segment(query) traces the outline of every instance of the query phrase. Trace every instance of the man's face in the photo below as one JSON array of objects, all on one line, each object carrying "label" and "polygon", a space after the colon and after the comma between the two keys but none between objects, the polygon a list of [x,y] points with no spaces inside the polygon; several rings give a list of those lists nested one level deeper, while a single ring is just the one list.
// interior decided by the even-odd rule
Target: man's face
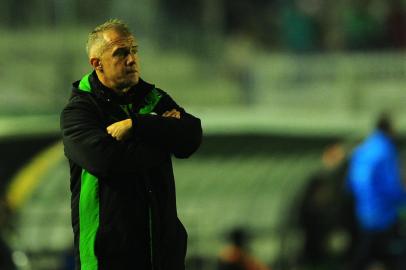
[{"label": "man's face", "polygon": [[134,37],[132,36],[125,36],[114,30],[110,30],[103,33],[103,36],[107,43],[101,48],[100,62],[102,67],[102,74],[104,83],[109,87],[116,90],[122,90],[137,84],[140,76],[140,69],[138,53],[138,46]]}]

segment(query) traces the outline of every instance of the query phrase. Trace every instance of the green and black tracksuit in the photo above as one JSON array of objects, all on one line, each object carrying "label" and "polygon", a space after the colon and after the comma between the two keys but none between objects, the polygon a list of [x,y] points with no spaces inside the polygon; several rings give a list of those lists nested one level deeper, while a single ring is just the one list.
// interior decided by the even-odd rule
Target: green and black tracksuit
[{"label": "green and black tracksuit", "polygon": [[[189,114],[175,103],[172,98],[163,91],[141,80],[124,95],[120,96],[103,86],[94,72],[74,83],[72,95],[61,115],[61,127],[65,152],[70,164],[72,197],[71,202],[76,264],[76,270],[114,270],[129,269],[180,270],[184,269],[187,235],[183,226],[177,217],[174,180],[171,157],[186,158],[196,151],[200,145],[202,136],[201,124],[199,119]],[[130,117],[133,123],[132,136],[125,141],[117,141],[106,132],[106,128],[111,124]],[[165,112],[176,108],[181,114],[180,119],[160,116]]]}]

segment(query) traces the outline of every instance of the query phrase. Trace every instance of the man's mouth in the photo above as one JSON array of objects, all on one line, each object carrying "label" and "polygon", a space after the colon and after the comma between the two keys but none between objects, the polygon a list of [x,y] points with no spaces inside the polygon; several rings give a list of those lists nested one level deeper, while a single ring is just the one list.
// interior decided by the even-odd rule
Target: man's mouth
[{"label": "man's mouth", "polygon": [[125,73],[130,74],[134,74],[139,72],[136,70],[129,70]]}]

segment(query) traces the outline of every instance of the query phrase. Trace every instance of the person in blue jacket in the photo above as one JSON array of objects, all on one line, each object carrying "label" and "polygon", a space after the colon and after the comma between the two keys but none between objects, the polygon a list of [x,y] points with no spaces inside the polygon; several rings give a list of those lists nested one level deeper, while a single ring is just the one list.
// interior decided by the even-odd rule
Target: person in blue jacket
[{"label": "person in blue jacket", "polygon": [[348,188],[354,197],[355,203],[355,211],[360,232],[359,239],[353,258],[350,264],[350,269],[362,270],[367,268],[371,263],[378,262],[385,264],[388,269],[404,269],[400,262],[404,247],[398,245],[402,241],[395,241],[399,239],[399,218],[398,213],[399,207],[405,204],[406,200],[406,194],[404,184],[402,180],[398,157],[397,148],[394,141],[394,132],[390,118],[386,115],[382,115],[378,121],[375,131],[364,140],[354,151],[350,160],[348,175]]}]

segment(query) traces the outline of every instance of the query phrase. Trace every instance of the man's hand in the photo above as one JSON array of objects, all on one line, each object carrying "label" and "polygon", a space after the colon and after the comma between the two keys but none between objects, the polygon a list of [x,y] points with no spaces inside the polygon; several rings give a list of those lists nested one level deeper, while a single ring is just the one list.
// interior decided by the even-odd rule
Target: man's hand
[{"label": "man's hand", "polygon": [[[119,141],[126,140],[130,135],[130,131],[132,127],[132,120],[130,119],[126,119],[112,124],[106,128],[108,134],[109,134],[114,138]],[[172,111],[167,111],[161,116],[166,117],[172,117],[178,119],[180,119],[180,112],[175,109],[170,110]]]},{"label": "man's hand", "polygon": [[132,120],[130,119],[126,119],[112,124],[106,128],[108,134],[109,134],[114,138],[119,141],[121,141],[127,139],[130,135],[130,131],[132,127]]},{"label": "man's hand", "polygon": [[165,117],[173,117],[179,119],[180,119],[180,112],[175,109],[170,110],[172,111],[166,111],[165,114],[164,112],[162,116]]}]

